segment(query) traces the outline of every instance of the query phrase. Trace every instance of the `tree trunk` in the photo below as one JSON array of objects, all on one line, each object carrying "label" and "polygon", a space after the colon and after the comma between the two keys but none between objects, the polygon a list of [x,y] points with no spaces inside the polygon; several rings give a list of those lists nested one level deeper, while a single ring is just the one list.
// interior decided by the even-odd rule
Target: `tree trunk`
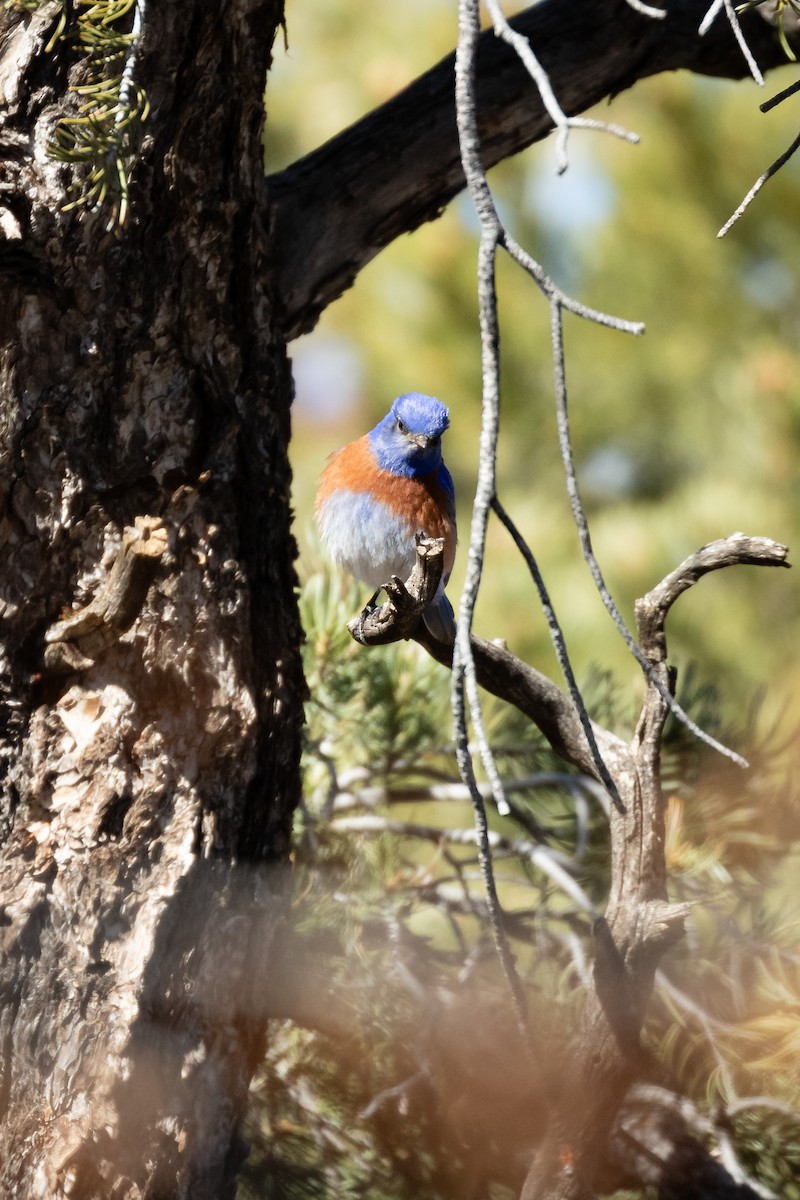
[{"label": "tree trunk", "polygon": [[[281,0],[234,0],[218,5],[161,0],[148,8],[135,72],[153,107],[132,179],[130,220],[120,232],[65,208],[72,172],[44,152],[58,119],[78,107],[67,84],[86,79],[81,47],[67,38],[46,49],[56,25],[52,7],[0,15],[0,82],[5,108],[0,144],[6,169],[0,188],[2,299],[0,413],[0,542],[2,549],[2,939],[0,1196],[222,1197],[232,1195],[239,1156],[236,1132],[263,1029],[262,999],[273,932],[282,912],[290,820],[296,801],[303,690],[289,501],[288,441],[291,381],[284,343],[273,331],[272,248],[263,223],[262,96],[272,41],[283,16]],[[62,622],[64,608],[82,612]]]}]

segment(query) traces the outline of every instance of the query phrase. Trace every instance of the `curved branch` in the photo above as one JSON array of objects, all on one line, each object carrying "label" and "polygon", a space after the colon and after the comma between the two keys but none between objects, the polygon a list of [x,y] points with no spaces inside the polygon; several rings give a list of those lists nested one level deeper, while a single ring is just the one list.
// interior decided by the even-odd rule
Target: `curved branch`
[{"label": "curved branch", "polygon": [[[454,55],[449,55],[395,97],[293,165],[267,179],[274,243],[279,259],[279,287],[283,329],[288,339],[312,329],[324,308],[350,286],[361,269],[395,238],[439,216],[443,208],[466,185],[457,145],[453,87]],[[665,20],[653,21],[622,0],[543,0],[509,22],[514,30],[528,37],[565,115],[572,116],[652,75],[681,68],[702,74],[737,79],[747,74],[749,69],[727,22],[717,21],[703,38],[697,34],[708,0],[667,0]],[[547,135],[554,124],[517,53],[488,30],[481,35],[477,62],[479,127],[484,164],[490,167]],[[775,30],[752,11],[740,17],[747,42],[763,71],[787,62]]]},{"label": "curved branch", "polygon": [[[478,683],[487,691],[517,708],[537,726],[559,756],[593,778],[599,780],[598,770],[572,702],[551,680],[518,658],[501,641],[487,641],[472,634],[471,643]],[[624,743],[611,732],[593,723],[594,734],[602,756],[614,776],[627,760],[627,749]],[[436,641],[422,625],[414,633],[414,639],[433,657],[448,668],[452,667],[452,648]]]},{"label": "curved branch", "polygon": [[[559,756],[595,779],[599,779],[597,765],[572,702],[551,680],[518,658],[501,642],[489,642],[472,634],[471,641],[478,683],[487,691],[517,708],[539,728]],[[452,669],[453,647],[440,642],[431,635],[420,616],[435,593],[441,575],[442,561],[442,540],[418,536],[416,561],[411,576],[404,583],[395,578],[384,585],[390,599],[377,609],[369,606],[347,626],[354,639],[364,645],[380,645],[411,638],[448,669]],[[600,751],[612,770],[622,769],[627,757],[627,749],[622,741],[609,731],[592,725]]]},{"label": "curved branch", "polygon": [[[573,703],[554,682],[515,656],[502,642],[485,640],[473,634],[471,641],[478,682],[485,690],[517,708],[537,726],[560,757],[597,780],[598,770]],[[666,671],[666,645],[664,626],[669,610],[681,594],[709,572],[733,565],[786,566],[787,547],[771,540],[737,533],[706,545],[694,553],[635,604],[641,647],[653,665]],[[437,589],[442,566],[440,539],[419,538],[415,568],[407,581],[391,580],[387,587],[389,599],[382,607],[368,608],[347,626],[353,637],[364,645],[380,645],[411,638],[449,670],[452,666],[453,648],[433,638],[420,616]],[[647,731],[658,732],[653,749],[657,753],[660,747],[660,730],[667,708],[657,690],[651,684],[633,746],[640,747]],[[593,728],[601,753],[615,774],[631,765],[629,748],[615,734],[593,723]]]},{"label": "curved branch", "polygon": [[[730,566],[745,565],[788,567],[788,547],[767,538],[750,536],[737,532],[726,538],[709,543],[691,555],[646,595],[636,602],[635,609],[640,645],[654,672],[655,678],[672,692],[672,686],[667,661],[665,623],[669,611],[677,599],[707,573]],[[651,681],[648,686],[635,740],[642,748],[643,754],[648,752],[656,759],[660,753],[661,733],[668,709],[663,698]]]},{"label": "curved branch", "polygon": [[768,538],[750,536],[739,532],[707,544],[691,555],[636,604],[636,614],[641,646],[652,662],[663,661],[666,652],[664,642],[664,624],[669,610],[678,598],[701,578],[712,571],[735,565],[789,567],[787,547]]}]

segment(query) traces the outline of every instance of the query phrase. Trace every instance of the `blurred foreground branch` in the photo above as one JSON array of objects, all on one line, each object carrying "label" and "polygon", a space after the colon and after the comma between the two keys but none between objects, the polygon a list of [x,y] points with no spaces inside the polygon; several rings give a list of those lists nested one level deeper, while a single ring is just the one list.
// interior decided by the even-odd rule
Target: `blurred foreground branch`
[{"label": "blurred foreground branch", "polygon": [[[668,902],[664,842],[664,800],[660,784],[660,762],[664,723],[669,710],[661,691],[674,691],[674,673],[668,666],[665,621],[674,602],[706,573],[733,565],[786,566],[787,548],[771,540],[737,533],[701,548],[682,563],[636,604],[639,641],[652,670],[634,737],[627,743],[595,724],[595,735],[623,802],[624,812],[611,811],[611,886],[605,915],[594,924],[594,972],[576,1027],[563,1035],[549,1062],[541,1060],[542,1084],[552,1118],[540,1143],[523,1192],[524,1200],[584,1200],[620,1172],[610,1142],[612,1128],[630,1087],[643,1075],[644,1062],[639,1040],[656,970],[666,948],[681,937],[688,906]],[[538,726],[559,756],[596,778],[597,772],[573,704],[554,683],[515,657],[504,645],[471,638],[479,683],[518,708]],[[370,644],[370,620],[380,624],[380,642],[412,636],[437,660],[450,667],[453,650],[430,638],[420,620],[412,627],[415,604],[419,614],[438,583],[436,556],[426,553],[405,588],[404,611],[392,629],[391,601],[362,622],[363,642]],[[680,1145],[690,1147],[692,1156],[707,1154],[697,1141],[675,1134],[676,1156],[664,1168],[681,1172]],[[737,1194],[723,1189],[711,1194]],[[418,581],[427,576],[422,592]]]}]

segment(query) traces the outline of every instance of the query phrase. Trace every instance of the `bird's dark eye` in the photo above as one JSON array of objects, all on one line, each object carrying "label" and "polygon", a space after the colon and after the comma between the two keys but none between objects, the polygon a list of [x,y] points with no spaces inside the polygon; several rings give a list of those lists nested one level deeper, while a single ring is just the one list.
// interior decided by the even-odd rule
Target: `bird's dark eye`
[{"label": "bird's dark eye", "polygon": [[408,427],[405,422],[398,418],[397,423],[397,428],[400,433],[404,435],[408,434]]}]

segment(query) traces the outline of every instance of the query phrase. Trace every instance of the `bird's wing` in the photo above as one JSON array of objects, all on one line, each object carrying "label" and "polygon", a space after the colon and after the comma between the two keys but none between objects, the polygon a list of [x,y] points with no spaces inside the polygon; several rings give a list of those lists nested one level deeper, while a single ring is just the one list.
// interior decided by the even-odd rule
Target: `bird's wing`
[{"label": "bird's wing", "polygon": [[443,461],[438,471],[436,481],[441,491],[447,513],[451,521],[455,524],[455,494],[453,481],[449,471]]}]

